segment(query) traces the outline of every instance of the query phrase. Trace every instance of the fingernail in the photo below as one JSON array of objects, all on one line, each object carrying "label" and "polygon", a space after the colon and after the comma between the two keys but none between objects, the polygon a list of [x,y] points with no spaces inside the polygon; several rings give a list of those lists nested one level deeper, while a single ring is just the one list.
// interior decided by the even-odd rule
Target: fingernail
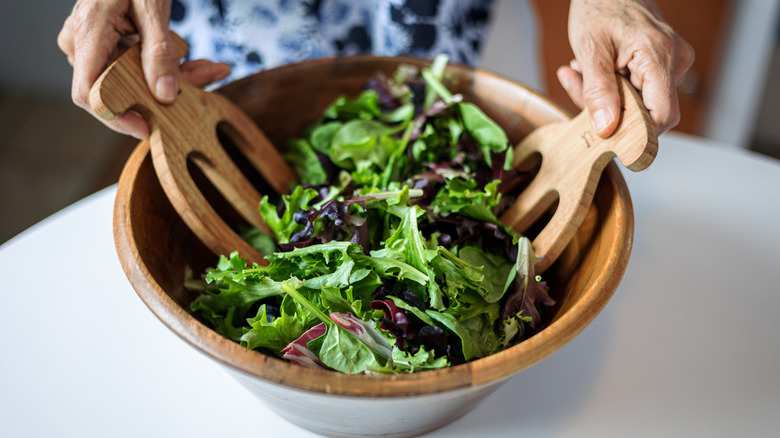
[{"label": "fingernail", "polygon": [[613,121],[611,113],[607,110],[602,108],[597,110],[593,115],[593,122],[598,133],[602,133],[609,128]]},{"label": "fingernail", "polygon": [[165,101],[171,102],[175,100],[177,93],[176,82],[174,76],[169,75],[158,78],[156,86],[156,93],[158,98]]}]

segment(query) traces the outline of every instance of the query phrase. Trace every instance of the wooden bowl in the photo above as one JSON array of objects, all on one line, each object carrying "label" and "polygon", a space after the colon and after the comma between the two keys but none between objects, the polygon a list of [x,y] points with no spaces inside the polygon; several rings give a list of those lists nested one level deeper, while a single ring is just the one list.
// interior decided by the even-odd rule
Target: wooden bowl
[{"label": "wooden bowl", "polygon": [[[368,435],[409,436],[437,428],[464,414],[509,378],[560,349],[594,319],[613,294],[625,270],[633,239],[633,212],[626,184],[615,162],[610,163],[603,174],[587,218],[561,257],[544,275],[558,304],[548,312],[545,328],[524,342],[492,356],[446,369],[406,375],[382,376],[350,375],[301,367],[242,347],[211,330],[187,311],[194,296],[183,288],[186,271],[200,272],[215,263],[217,258],[198,241],[175,213],[156,179],[147,143],[142,142],[129,160],[119,182],[114,214],[114,230],[118,255],[131,284],[153,313],[182,339],[221,364],[280,415],[302,427],[327,435]],[[315,121],[323,109],[339,95],[355,96],[368,78],[377,72],[392,73],[400,62],[424,66],[424,61],[408,58],[354,57],[305,62],[265,71],[232,83],[218,90],[245,110],[277,146],[301,134],[302,129]],[[506,130],[513,145],[538,126],[569,117],[546,99],[519,84],[481,70],[451,64],[447,71],[452,80],[449,88],[477,104]]]}]

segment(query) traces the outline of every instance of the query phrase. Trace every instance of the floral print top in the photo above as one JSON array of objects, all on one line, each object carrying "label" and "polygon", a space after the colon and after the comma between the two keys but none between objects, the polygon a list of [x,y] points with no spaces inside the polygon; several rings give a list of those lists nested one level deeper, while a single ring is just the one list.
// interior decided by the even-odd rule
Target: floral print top
[{"label": "floral print top", "polygon": [[263,69],[307,59],[364,53],[392,56],[403,55],[431,58],[440,53],[449,54],[453,62],[476,64],[482,41],[487,32],[493,0],[172,0],[171,27],[191,45],[187,59],[206,59],[228,63],[233,69],[228,81],[248,75]]}]

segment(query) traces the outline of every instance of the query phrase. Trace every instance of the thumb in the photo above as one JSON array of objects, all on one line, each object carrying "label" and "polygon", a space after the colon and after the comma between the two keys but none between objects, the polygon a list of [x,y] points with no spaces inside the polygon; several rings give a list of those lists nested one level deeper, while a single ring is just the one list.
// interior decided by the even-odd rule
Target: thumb
[{"label": "thumb", "polygon": [[611,57],[607,52],[603,54],[590,54],[590,56],[584,56],[585,60],[579,60],[582,67],[583,84],[582,94],[585,105],[589,112],[593,128],[600,137],[605,138],[611,135],[616,128],[619,120],[621,104],[614,64]]},{"label": "thumb", "polygon": [[150,1],[136,0],[133,8],[136,15],[136,24],[141,40],[141,55],[143,71],[149,88],[155,97],[162,103],[170,103],[174,101],[178,93],[178,69],[179,57],[172,37],[168,27],[170,15],[171,1],[167,0],[148,2]]}]

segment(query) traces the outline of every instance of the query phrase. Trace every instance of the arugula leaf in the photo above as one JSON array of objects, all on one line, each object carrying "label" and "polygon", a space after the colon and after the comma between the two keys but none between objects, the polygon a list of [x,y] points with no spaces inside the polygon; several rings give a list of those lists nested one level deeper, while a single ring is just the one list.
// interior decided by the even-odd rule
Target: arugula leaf
[{"label": "arugula leaf", "polygon": [[354,256],[354,259],[362,266],[370,267],[375,270],[383,277],[391,277],[409,280],[424,285],[428,283],[430,277],[405,262],[393,258],[370,256]]},{"label": "arugula leaf", "polygon": [[435,325],[434,320],[426,313],[422,310],[416,307],[409,304],[405,301],[398,297],[394,296],[388,296],[395,304],[398,307],[412,313],[412,314],[418,318],[424,323],[431,326]]},{"label": "arugula leaf", "polygon": [[413,118],[415,109],[413,104],[411,102],[402,105],[395,109],[390,111],[384,112],[379,116],[379,119],[386,123],[394,123],[409,122]]},{"label": "arugula leaf", "polygon": [[339,288],[348,286],[351,273],[355,265],[354,260],[349,259],[339,265],[337,269],[331,273],[308,279],[304,281],[304,286],[313,289],[317,289],[325,287],[335,287]]},{"label": "arugula leaf", "polygon": [[441,84],[441,80],[443,79],[445,68],[449,60],[449,56],[445,54],[440,54],[435,57],[431,67],[423,70],[422,75],[426,82],[427,86],[425,97],[424,106],[426,110],[432,107],[437,95],[438,95],[445,99],[451,97],[451,93]]},{"label": "arugula leaf", "polygon": [[[417,225],[417,219],[424,211],[416,206],[405,207],[406,211],[398,228],[385,242],[386,247],[382,253],[403,260],[430,279],[436,277],[429,263],[432,258],[436,255],[436,251],[428,250]],[[440,286],[434,281],[429,281],[426,286],[431,308],[442,310],[446,307],[444,303]]]}]

